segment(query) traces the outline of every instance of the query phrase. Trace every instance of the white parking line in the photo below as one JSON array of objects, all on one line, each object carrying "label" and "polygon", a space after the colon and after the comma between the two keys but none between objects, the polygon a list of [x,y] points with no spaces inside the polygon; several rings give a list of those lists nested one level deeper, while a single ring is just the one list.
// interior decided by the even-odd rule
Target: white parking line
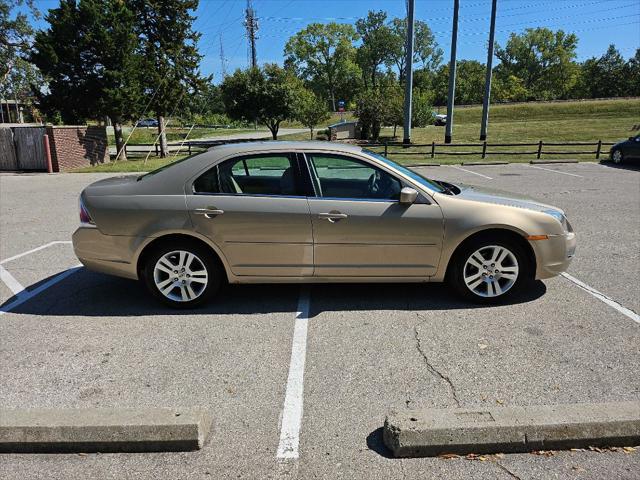
[{"label": "white parking line", "polygon": [[4,264],[30,254],[57,244],[71,244],[71,241],[54,241],[38,247],[33,249],[13,256],[0,261],[0,264]]},{"label": "white parking line", "polygon": [[60,273],[32,290],[25,290],[12,302],[0,308],[0,316],[8,312],[39,294],[62,280],[75,273],[82,268],[81,264]]},{"label": "white parking line", "polygon": [[453,168],[470,173],[487,179],[492,180],[493,180],[493,178],[482,174],[453,165],[447,165],[452,168]]},{"label": "white parking line", "polygon": [[7,271],[4,267],[0,266],[0,280],[2,280],[12,292],[14,295],[18,295],[26,289],[21,285],[10,272]]},{"label": "white parking line", "polygon": [[561,275],[596,298],[600,300],[631,319],[640,324],[640,316],[631,310],[623,306],[609,297],[572,276],[567,273],[562,273]]},{"label": "white parking line", "polygon": [[299,455],[299,438],[302,420],[303,408],[304,372],[306,356],[307,332],[310,299],[308,287],[303,287],[300,294],[298,305],[298,310],[295,322],[290,363],[281,426],[280,439],[276,457],[280,459],[297,459]]},{"label": "white parking line", "polygon": [[547,171],[559,174],[577,177],[581,178],[585,178],[581,175],[566,172],[564,172],[548,168],[531,165],[527,165],[528,167]]}]

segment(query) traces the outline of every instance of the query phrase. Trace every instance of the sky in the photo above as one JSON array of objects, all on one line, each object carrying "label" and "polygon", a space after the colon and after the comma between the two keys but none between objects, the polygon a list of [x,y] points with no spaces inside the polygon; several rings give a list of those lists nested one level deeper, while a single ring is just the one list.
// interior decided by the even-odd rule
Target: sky
[{"label": "sky", "polygon": [[[541,26],[576,33],[579,39],[577,55],[579,61],[602,55],[610,44],[615,44],[625,58],[631,57],[640,46],[640,0],[497,0],[496,41],[504,47],[510,32],[521,32],[528,28]],[[288,38],[311,23],[327,23],[332,21],[354,24],[358,18],[366,16],[368,10],[385,10],[389,18],[405,16],[405,0],[253,0],[253,7],[257,14],[259,25],[257,45],[257,57],[260,64],[270,62],[282,63],[284,46]],[[199,48],[204,57],[201,66],[202,74],[212,75],[216,83],[222,79],[221,44],[224,52],[226,72],[248,66],[248,44],[243,24],[246,0],[201,0],[195,15],[194,29],[202,33]],[[486,62],[491,0],[460,0],[457,59],[471,59]],[[444,51],[443,61],[449,61],[453,7],[453,0],[416,0],[415,18],[426,22],[434,33],[438,43]],[[36,5],[43,13],[58,5],[58,0],[35,0]],[[35,24],[40,28],[46,27],[46,22],[41,20]]]}]

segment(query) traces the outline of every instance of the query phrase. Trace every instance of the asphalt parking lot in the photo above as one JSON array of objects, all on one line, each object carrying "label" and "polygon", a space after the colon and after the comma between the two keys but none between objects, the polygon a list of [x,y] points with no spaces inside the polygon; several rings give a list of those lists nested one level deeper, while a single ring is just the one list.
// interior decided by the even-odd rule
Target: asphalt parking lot
[{"label": "asphalt parking lot", "polygon": [[[639,479],[640,451],[574,451],[492,456],[480,459],[393,459],[382,445],[380,428],[390,408],[520,405],[639,400],[640,322],[640,170],[593,163],[548,165],[450,166],[418,168],[433,178],[522,193],[564,209],[578,236],[578,250],[568,276],[545,280],[507,306],[479,307],[463,303],[441,285],[323,285],[303,287],[284,285],[227,287],[217,302],[195,311],[179,312],[161,307],[135,282],[80,270],[68,241],[77,224],[77,196],[86,185],[105,176],[100,174],[0,175],[0,304],[0,408],[70,407],[205,407],[211,411],[215,423],[203,450],[185,453],[0,455],[1,479],[166,478],[481,478],[514,479],[578,478]],[[294,331],[302,319],[307,328],[302,421],[299,432],[299,458],[277,458],[283,424]],[[604,298],[578,285],[577,281],[602,294]],[[61,280],[52,276],[68,271]]]}]

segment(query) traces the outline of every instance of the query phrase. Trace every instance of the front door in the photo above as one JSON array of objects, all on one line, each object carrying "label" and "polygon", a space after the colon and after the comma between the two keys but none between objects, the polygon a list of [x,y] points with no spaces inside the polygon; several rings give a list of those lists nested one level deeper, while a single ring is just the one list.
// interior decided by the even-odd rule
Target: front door
[{"label": "front door", "polygon": [[252,155],[233,158],[213,167],[194,181],[192,187],[193,193],[187,195],[187,206],[196,231],[210,238],[223,252],[234,274],[240,276],[310,276],[313,272],[313,253],[312,230],[307,199],[301,192],[298,162],[295,155],[284,153],[271,153],[267,155]]},{"label": "front door", "polygon": [[410,205],[399,204],[398,198],[404,183],[387,172],[363,160],[341,155],[315,153],[306,155],[317,193],[316,198],[308,198],[314,234],[314,275],[322,277],[338,276],[347,277],[425,277],[435,274],[441,252],[443,229],[443,218],[440,206],[426,199]]}]

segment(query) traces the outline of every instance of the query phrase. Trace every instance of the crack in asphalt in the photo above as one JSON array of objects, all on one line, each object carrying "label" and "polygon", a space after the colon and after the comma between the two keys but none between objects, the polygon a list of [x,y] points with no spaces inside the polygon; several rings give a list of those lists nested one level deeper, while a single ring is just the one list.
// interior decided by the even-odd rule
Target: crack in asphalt
[{"label": "crack in asphalt", "polygon": [[448,376],[442,373],[432,365],[426,353],[422,348],[421,341],[419,335],[418,328],[424,321],[415,325],[414,330],[414,335],[416,342],[416,348],[420,354],[423,358],[425,364],[429,370],[434,376],[438,377],[446,382],[448,386],[452,396],[457,406],[460,407],[461,403],[457,395],[457,391],[455,386],[451,380]]},{"label": "crack in asphalt", "polygon": [[505,466],[499,462],[497,461],[493,462],[502,470],[506,473],[511,477],[517,480],[522,480],[521,477],[520,477],[514,473]]}]

